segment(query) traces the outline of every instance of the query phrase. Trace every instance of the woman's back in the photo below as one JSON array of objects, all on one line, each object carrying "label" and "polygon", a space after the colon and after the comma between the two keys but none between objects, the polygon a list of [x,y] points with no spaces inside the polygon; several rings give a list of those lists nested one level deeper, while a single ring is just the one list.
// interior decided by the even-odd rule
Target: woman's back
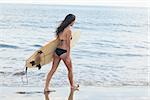
[{"label": "woman's back", "polygon": [[68,27],[64,29],[64,31],[59,34],[60,43],[59,43],[58,47],[64,49],[66,49],[68,45],[67,43],[68,42],[66,41],[71,39],[71,37],[68,38],[68,36],[71,36],[71,31],[70,27]]}]

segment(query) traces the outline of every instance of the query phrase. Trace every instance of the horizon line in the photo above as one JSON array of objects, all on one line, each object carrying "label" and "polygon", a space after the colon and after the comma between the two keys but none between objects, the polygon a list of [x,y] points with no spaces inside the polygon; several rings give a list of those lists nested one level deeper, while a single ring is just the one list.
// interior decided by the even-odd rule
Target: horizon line
[{"label": "horizon line", "polygon": [[127,4],[129,5],[125,4],[118,4],[120,3],[116,4],[118,3],[114,4],[107,3],[99,4],[94,4],[96,3],[90,4],[83,4],[79,3],[81,4],[77,3],[72,4],[74,3],[52,3],[48,2],[50,3],[44,2],[0,2],[0,4],[32,4],[45,5],[66,5],[70,6],[68,5],[73,6],[77,6],[75,5],[80,6],[106,6],[119,7],[135,7],[146,8],[150,8],[148,5],[149,4],[142,6],[144,5],[135,5],[129,4],[131,5]]}]

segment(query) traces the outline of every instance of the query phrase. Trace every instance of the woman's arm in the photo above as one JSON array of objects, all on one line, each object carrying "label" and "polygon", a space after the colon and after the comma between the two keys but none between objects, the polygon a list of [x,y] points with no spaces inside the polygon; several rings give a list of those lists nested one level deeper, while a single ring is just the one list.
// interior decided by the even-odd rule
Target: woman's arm
[{"label": "woman's arm", "polygon": [[66,40],[67,44],[67,57],[71,56],[70,55],[70,47],[71,35],[71,30],[68,30],[67,35],[67,42]]}]

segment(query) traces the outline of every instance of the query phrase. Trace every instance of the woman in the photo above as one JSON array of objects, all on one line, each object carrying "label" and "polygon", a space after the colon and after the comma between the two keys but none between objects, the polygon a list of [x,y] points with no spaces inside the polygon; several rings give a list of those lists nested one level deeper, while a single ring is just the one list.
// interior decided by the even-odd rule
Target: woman
[{"label": "woman", "polygon": [[72,64],[70,56],[70,43],[72,38],[71,33],[72,33],[71,28],[75,22],[76,17],[74,17],[76,16],[72,14],[68,14],[57,29],[56,30],[56,34],[57,36],[60,40],[60,42],[55,51],[53,56],[53,60],[52,67],[49,73],[48,73],[46,81],[45,86],[44,92],[50,92],[48,86],[49,88],[49,83],[51,79],[59,64],[62,59],[65,64],[68,70],[68,78],[70,83],[71,89],[72,90],[74,90],[78,88],[80,86],[76,86],[75,88],[73,81],[73,77]]}]

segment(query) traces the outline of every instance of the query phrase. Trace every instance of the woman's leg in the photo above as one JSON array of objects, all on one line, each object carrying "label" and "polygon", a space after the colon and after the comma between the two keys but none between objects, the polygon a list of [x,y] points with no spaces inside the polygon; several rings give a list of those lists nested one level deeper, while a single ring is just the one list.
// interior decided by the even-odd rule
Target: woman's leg
[{"label": "woman's leg", "polygon": [[74,85],[73,80],[73,76],[72,65],[70,57],[67,61],[66,59],[67,55],[66,57],[66,53],[63,54],[59,57],[62,59],[68,70],[68,77],[70,84],[71,87],[75,86]]},{"label": "woman's leg", "polygon": [[72,90],[80,90],[78,89],[79,87],[78,83],[76,86],[74,85],[73,74],[73,70],[72,65],[71,58],[70,58],[66,60],[66,53],[61,56],[59,57],[62,59],[66,66],[68,70],[68,78],[70,83],[71,89]]},{"label": "woman's leg", "polygon": [[54,56],[51,70],[49,72],[46,79],[45,87],[44,91],[49,91],[48,86],[49,88],[49,83],[52,77],[58,66],[61,59],[60,58],[60,57],[55,54],[54,55]]},{"label": "woman's leg", "polygon": [[68,60],[64,59],[63,60],[63,61],[65,64],[68,70],[68,77],[70,84],[71,87],[74,87],[73,78],[73,71],[71,59],[69,58]]}]

